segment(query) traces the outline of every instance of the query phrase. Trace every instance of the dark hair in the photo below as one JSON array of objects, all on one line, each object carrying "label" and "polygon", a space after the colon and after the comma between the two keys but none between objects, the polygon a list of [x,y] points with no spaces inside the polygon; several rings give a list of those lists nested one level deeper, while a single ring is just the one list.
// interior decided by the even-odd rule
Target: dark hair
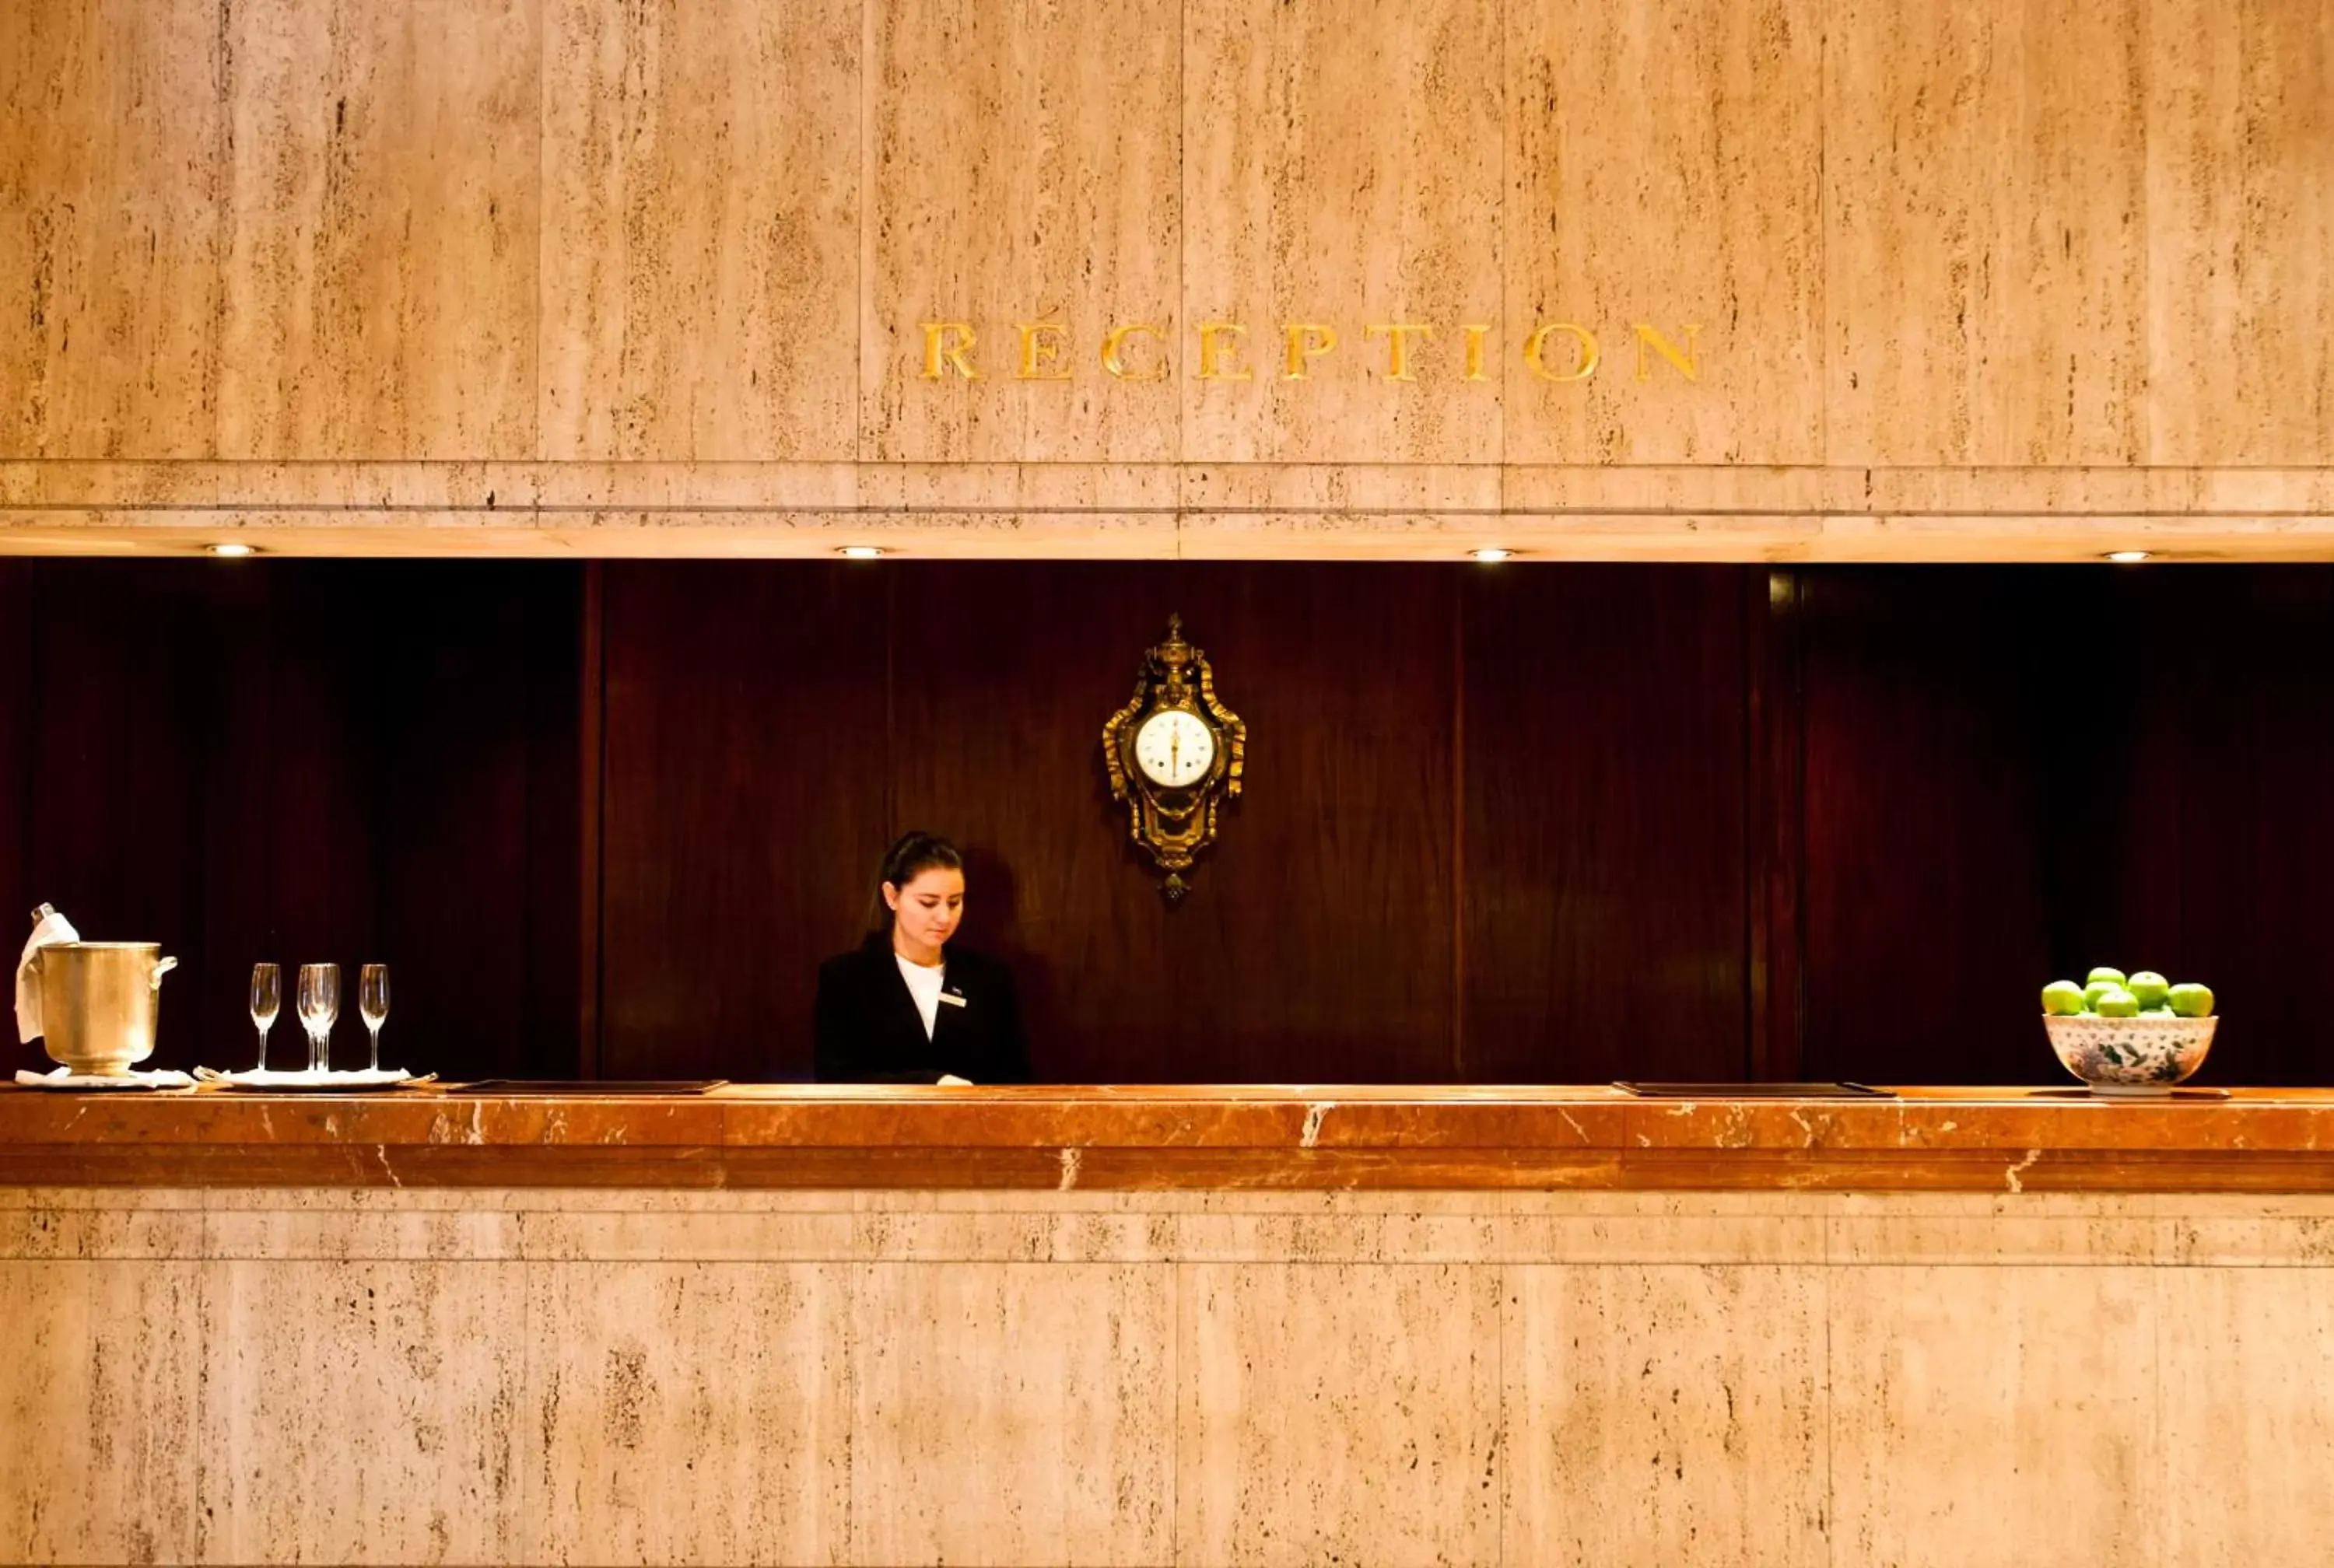
[{"label": "dark hair", "polygon": [[937,869],[962,871],[963,861],[959,850],[947,839],[919,830],[911,830],[896,840],[882,859],[871,891],[866,919],[866,935],[871,938],[889,938],[895,917],[882,897],[882,886],[887,883],[901,889],[924,871]]}]

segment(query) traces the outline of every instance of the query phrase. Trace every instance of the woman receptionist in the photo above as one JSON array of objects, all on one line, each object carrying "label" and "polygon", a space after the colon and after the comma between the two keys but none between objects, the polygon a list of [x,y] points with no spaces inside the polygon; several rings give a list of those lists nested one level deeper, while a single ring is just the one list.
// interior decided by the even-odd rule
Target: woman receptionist
[{"label": "woman receptionist", "polygon": [[879,867],[866,938],[860,948],[821,964],[814,1017],[815,1070],[819,1081],[851,1082],[1026,1082],[1031,1075],[1014,984],[1008,967],[979,954],[947,947],[960,923],[966,890],[961,856],[947,840],[913,831],[894,842]]}]

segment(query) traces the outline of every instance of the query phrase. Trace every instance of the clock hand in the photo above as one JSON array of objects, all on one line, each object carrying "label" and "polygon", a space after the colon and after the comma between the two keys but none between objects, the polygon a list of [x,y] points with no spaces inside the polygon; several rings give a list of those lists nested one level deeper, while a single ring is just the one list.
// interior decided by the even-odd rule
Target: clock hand
[{"label": "clock hand", "polygon": [[1171,773],[1180,774],[1180,728],[1171,731]]}]

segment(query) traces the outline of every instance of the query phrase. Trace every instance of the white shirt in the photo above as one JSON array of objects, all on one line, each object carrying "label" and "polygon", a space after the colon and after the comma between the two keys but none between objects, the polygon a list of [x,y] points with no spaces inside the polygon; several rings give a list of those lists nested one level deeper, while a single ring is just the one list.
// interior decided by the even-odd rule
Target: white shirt
[{"label": "white shirt", "polygon": [[939,1003],[944,978],[945,965],[927,967],[914,963],[895,952],[895,960],[923,1023],[929,1040],[933,1036]]}]

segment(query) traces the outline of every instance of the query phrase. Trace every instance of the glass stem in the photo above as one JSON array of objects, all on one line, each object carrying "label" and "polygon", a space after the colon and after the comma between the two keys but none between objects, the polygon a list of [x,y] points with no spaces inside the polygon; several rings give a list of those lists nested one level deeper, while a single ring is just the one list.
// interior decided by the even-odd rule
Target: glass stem
[{"label": "glass stem", "polygon": [[370,1071],[378,1073],[379,1067],[378,1034],[379,1024],[369,1025],[370,1042]]},{"label": "glass stem", "polygon": [[266,1046],[268,1032],[265,1026],[256,1026],[258,1036],[258,1047],[257,1064],[255,1071],[264,1073],[266,1069]]},{"label": "glass stem", "polygon": [[311,1073],[323,1073],[329,1070],[327,1037],[312,1028],[309,1034]]}]

